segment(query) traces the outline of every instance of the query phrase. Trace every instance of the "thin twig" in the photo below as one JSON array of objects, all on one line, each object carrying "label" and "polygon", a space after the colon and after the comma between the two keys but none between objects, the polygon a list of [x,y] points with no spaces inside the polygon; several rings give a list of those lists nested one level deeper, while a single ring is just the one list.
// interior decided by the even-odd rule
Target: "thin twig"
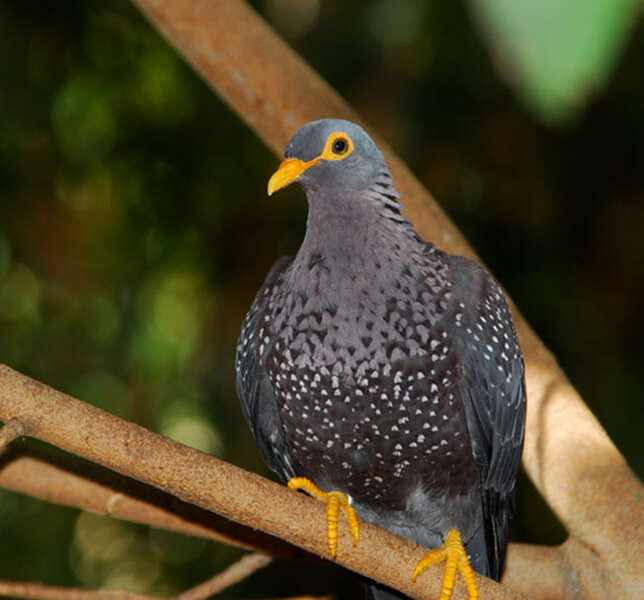
[{"label": "thin twig", "polygon": [[83,590],[75,588],[52,586],[34,582],[17,582],[2,580],[0,582],[0,596],[7,596],[30,599],[43,600],[168,600],[162,598],[131,593],[123,591]]},{"label": "thin twig", "polygon": [[258,553],[252,553],[243,557],[238,561],[210,579],[180,594],[176,600],[204,600],[212,595],[216,594],[237,583],[248,577],[258,570],[266,566],[272,561],[272,557]]},{"label": "thin twig", "polygon": [[264,599],[267,600],[334,600],[334,596],[324,596],[320,597],[308,595],[304,595],[306,596],[302,596],[283,598],[279,598]]},{"label": "thin twig", "polygon": [[19,418],[13,418],[6,423],[0,430],[0,454],[4,451],[7,446],[14,440],[22,436],[26,435],[26,429],[24,424]]},{"label": "thin twig", "polygon": [[[172,600],[167,598],[137,594],[118,590],[88,590],[66,587],[52,586],[34,582],[21,582],[0,580],[0,597],[9,596],[20,598],[36,600]],[[264,555],[256,554],[246,556],[223,572],[209,580],[177,596],[174,600],[204,600],[210,596],[217,593],[238,582],[269,563],[271,559]],[[334,600],[331,596],[320,597],[306,596],[298,596],[282,600]],[[227,577],[218,581],[223,576]]]}]

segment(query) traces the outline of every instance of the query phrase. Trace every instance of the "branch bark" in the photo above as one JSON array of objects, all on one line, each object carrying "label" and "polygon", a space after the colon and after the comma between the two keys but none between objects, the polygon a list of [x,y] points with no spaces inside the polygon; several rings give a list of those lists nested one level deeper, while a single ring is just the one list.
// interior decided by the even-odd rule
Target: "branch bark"
[{"label": "branch bark", "polygon": [[34,582],[19,582],[0,580],[0,597],[8,596],[38,600],[167,600],[162,598],[147,596],[121,591],[107,591],[87,590],[65,587],[52,586]]},{"label": "branch bark", "polygon": [[[559,368],[555,360],[515,309],[515,317],[526,361],[529,403],[524,468],[570,533],[568,541],[557,549],[542,549],[517,544],[510,549],[504,581],[539,598],[570,597],[598,598],[636,597],[643,585],[639,561],[644,543],[644,520],[640,503],[642,488],[609,438]],[[326,556],[323,507],[316,502],[273,483],[179,445],[50,389],[5,367],[0,367],[0,421],[18,417],[29,434],[251,527],[256,527],[316,554]],[[186,59],[278,155],[293,132],[303,123],[328,115],[362,121],[242,0],[133,0]],[[408,570],[423,554],[422,548],[363,523],[359,547],[352,549],[347,528],[341,523],[339,563],[400,590],[414,598],[436,596],[442,571],[439,565],[416,584],[410,583]],[[396,156],[379,139],[410,217],[420,234],[448,251],[473,256],[472,250],[435,202]],[[488,598],[518,598],[508,588],[480,577],[481,596]],[[463,588],[458,584],[455,598],[463,597]],[[548,565],[556,575],[544,578]]]},{"label": "branch bark", "polygon": [[[35,381],[0,364],[0,421],[6,422],[17,416],[23,423],[27,434],[132,478],[160,489],[184,501],[214,512],[226,518],[275,536],[317,555],[327,557],[324,508],[321,503],[264,478],[174,442]],[[367,523],[361,523],[360,544],[354,549],[348,527],[343,520],[339,528],[338,564],[400,590],[412,598],[438,597],[443,568],[437,564],[415,584],[410,581],[413,567],[424,554],[426,549]],[[484,577],[477,577],[482,597],[497,600],[518,600],[525,597]],[[467,594],[462,582],[458,580],[454,599],[464,598]]]},{"label": "branch bark", "polygon": [[4,451],[8,444],[19,437],[25,435],[25,431],[24,424],[19,419],[15,418],[5,424],[0,430],[0,454]]},{"label": "branch bark", "polygon": [[[49,456],[41,452],[14,447],[7,450],[0,460],[0,486],[13,491],[30,495],[46,501],[142,524],[206,538],[243,548],[257,550],[276,557],[303,560],[319,560],[318,558],[275,537],[244,527],[154,488],[100,467],[69,456]],[[529,594],[541,580],[548,580],[548,587],[540,585],[538,594],[531,594],[536,598],[559,598],[563,588],[560,564],[566,544],[557,548],[538,547],[522,544],[510,544],[503,581],[518,590]]]},{"label": "branch bark", "polygon": [[[574,590],[584,589],[589,597],[624,597],[641,588],[642,578],[639,562],[643,543],[644,519],[641,508],[642,486],[605,432],[558,366],[554,357],[545,347],[517,310],[513,308],[520,340],[526,361],[526,376],[529,399],[525,450],[523,464],[531,479],[572,536],[574,546],[588,549],[581,555],[566,555]],[[204,0],[132,0],[214,90],[241,116],[265,143],[280,155],[293,132],[304,123],[326,116],[362,121],[331,87],[297,56],[243,0],[221,0],[215,3]],[[386,145],[377,139],[389,164],[409,217],[421,235],[445,250],[474,257],[474,252],[422,185]],[[602,582],[595,576],[601,562]]]},{"label": "branch bark", "polygon": [[152,487],[96,465],[65,455],[49,455],[44,452],[12,446],[0,458],[0,486],[18,493],[22,493],[50,502],[120,519],[200,537],[242,548],[261,551],[276,557],[296,559],[318,560],[311,555],[279,539],[245,527]]},{"label": "branch bark", "polygon": [[[88,590],[65,587],[51,586],[34,582],[20,582],[0,580],[0,596],[8,595],[37,600],[168,600],[163,598],[137,594],[119,590]],[[176,596],[175,600],[204,600],[239,582],[270,563],[272,558],[262,554],[255,553],[246,555],[223,571],[210,579]]]}]

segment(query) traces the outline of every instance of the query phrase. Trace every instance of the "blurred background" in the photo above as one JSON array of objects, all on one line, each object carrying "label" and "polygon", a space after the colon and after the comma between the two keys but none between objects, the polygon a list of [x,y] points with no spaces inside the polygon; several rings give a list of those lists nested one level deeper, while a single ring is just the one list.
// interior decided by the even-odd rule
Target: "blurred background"
[{"label": "blurred background", "polygon": [[[234,388],[234,348],[240,323],[273,260],[296,251],[304,231],[307,203],[295,187],[268,199],[264,190],[278,160],[196,76],[126,0],[64,1],[2,0],[0,14],[0,361],[52,386],[172,438],[252,470],[266,473],[242,416]],[[514,2],[510,0],[378,0],[374,1],[259,0],[251,4],[382,134],[438,199],[537,330],[637,473],[642,474],[644,287],[644,76],[644,29],[638,17],[641,3],[628,0]],[[0,578],[173,595],[232,563],[241,552],[216,544],[63,508],[0,490]],[[336,567],[277,563],[221,596],[233,598],[327,593],[346,583],[344,597],[355,597],[348,577]],[[523,476],[513,539],[549,545],[564,540],[563,530]]]}]

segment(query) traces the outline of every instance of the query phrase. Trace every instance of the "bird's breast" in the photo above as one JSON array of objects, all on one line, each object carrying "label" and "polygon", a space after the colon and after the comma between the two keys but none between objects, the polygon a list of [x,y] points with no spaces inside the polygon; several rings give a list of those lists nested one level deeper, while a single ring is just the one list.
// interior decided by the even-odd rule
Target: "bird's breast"
[{"label": "bird's breast", "polygon": [[391,510],[400,510],[410,490],[422,483],[425,489],[452,490],[455,495],[472,483],[463,479],[470,476],[471,451],[460,400],[457,395],[458,366],[448,351],[443,331],[418,316],[423,307],[412,298],[384,297],[381,302],[366,301],[359,307],[330,305],[316,310],[292,312],[278,328],[279,333],[267,359],[266,366],[279,408],[285,435],[302,476],[307,476],[323,487],[344,490],[360,502],[391,506]]}]

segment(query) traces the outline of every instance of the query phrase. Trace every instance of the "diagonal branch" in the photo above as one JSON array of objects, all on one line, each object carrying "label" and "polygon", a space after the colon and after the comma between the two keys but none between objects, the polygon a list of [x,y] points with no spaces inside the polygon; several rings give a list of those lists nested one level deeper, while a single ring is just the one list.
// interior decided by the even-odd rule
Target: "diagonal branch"
[{"label": "diagonal branch", "polygon": [[[182,500],[212,511],[226,518],[276,536],[309,552],[326,557],[325,512],[322,504],[259,476],[174,442],[35,381],[5,366],[0,364],[0,420],[6,422],[17,416],[24,423],[27,434],[169,493]],[[438,597],[443,568],[437,564],[414,585],[411,581],[411,569],[425,553],[424,548],[367,523],[362,523],[360,544],[354,549],[348,527],[343,521],[339,528],[339,550],[337,562],[343,566],[400,590],[412,598]],[[482,597],[498,600],[517,600],[524,597],[484,577],[477,577]],[[464,585],[458,581],[455,598],[465,597]]]},{"label": "diagonal branch", "polygon": [[[639,573],[639,558],[644,541],[641,536],[626,534],[644,528],[644,519],[639,501],[643,488],[610,439],[559,368],[555,359],[513,306],[520,340],[526,361],[526,377],[529,397],[525,448],[523,464],[533,482],[582,549],[581,556],[569,555],[572,585],[601,596],[604,585],[609,585],[617,595],[627,596],[641,584],[641,579],[634,580],[625,573]],[[279,155],[294,131],[307,121],[330,116],[361,121],[354,111],[307,65],[274,32],[243,0],[133,0],[202,77],[252,128]],[[451,252],[474,256],[473,252],[455,227],[421,184],[381,140],[377,140],[389,164],[409,217],[424,238]],[[598,583],[596,576],[597,561],[592,557],[601,557],[603,572],[610,584]]]},{"label": "diagonal branch", "polygon": [[[116,590],[91,590],[54,586],[33,582],[21,582],[0,580],[0,596],[6,595],[37,600],[166,600],[162,598]],[[174,600],[204,600],[243,580],[270,563],[272,559],[264,554],[252,553],[243,557],[238,561],[210,579],[178,595]]]},{"label": "diagonal branch", "polygon": [[[553,358],[524,321],[517,315],[519,334],[526,359],[529,407],[524,467],[572,535],[562,547],[547,550],[523,545],[511,546],[505,580],[523,590],[531,588],[540,599],[584,594],[588,597],[636,597],[641,581],[638,558],[641,554],[643,519],[638,500],[643,490],[610,440],[565,378]],[[0,420],[7,422],[18,415],[25,429],[22,435],[32,435],[239,522],[280,537],[312,552],[325,555],[322,507],[271,482],[171,442],[82,403],[0,366]],[[278,154],[294,130],[306,121],[328,115],[360,120],[333,91],[308,67],[240,0],[135,0],[140,7],[202,75]],[[424,552],[414,545],[365,523],[358,548],[341,553],[337,562],[416,597],[437,594],[441,572],[440,566],[412,587],[407,571]],[[385,151],[410,217],[422,235],[448,251],[472,254],[462,237],[414,177],[391,152]],[[481,596],[489,598],[516,598],[506,587],[481,579]],[[340,548],[351,548],[347,530],[341,525]],[[558,577],[544,577],[548,564]],[[464,591],[457,586],[457,597]]]},{"label": "diagonal branch", "polygon": [[17,418],[13,418],[4,425],[0,430],[0,454],[4,451],[8,444],[9,444],[14,440],[24,435],[25,435],[25,428],[23,423]]},{"label": "diagonal branch", "polygon": [[314,560],[312,556],[279,539],[248,528],[193,505],[183,502],[164,492],[99,466],[68,455],[51,455],[40,451],[13,446],[0,457],[0,487],[35,497],[45,501],[80,509],[115,518],[213,540],[245,549],[260,550],[273,556]]},{"label": "diagonal branch", "polygon": [[[0,487],[26,494],[46,501],[142,524],[215,540],[238,547],[258,550],[279,557],[304,560],[318,560],[313,556],[277,538],[242,526],[193,505],[185,503],[170,495],[111,471],[69,456],[48,456],[41,452],[13,447],[0,458]],[[537,547],[523,544],[510,544],[506,565],[504,581],[519,591],[531,592],[534,584],[546,579],[550,590],[562,590],[561,575],[559,565],[562,559],[562,548]],[[548,594],[541,584],[536,598],[558,597],[557,593]]]},{"label": "diagonal branch", "polygon": [[270,564],[272,558],[266,555],[258,553],[252,553],[244,556],[238,561],[227,568],[210,579],[180,594],[176,600],[204,600],[243,580],[258,570]]},{"label": "diagonal branch", "polygon": [[36,600],[165,600],[162,598],[149,596],[115,590],[116,591],[109,591],[85,590],[66,587],[52,586],[34,582],[23,582],[0,580],[0,597],[14,597],[31,599]]},{"label": "diagonal branch", "polygon": [[[313,556],[277,538],[237,524],[196,506],[181,501],[171,495],[98,466],[69,456],[49,456],[41,452],[14,447],[5,452],[0,459],[0,487],[37,497],[43,500],[142,524],[197,536],[244,548],[257,550],[279,557],[304,560],[318,560]],[[522,544],[510,544],[503,581],[519,591],[529,592],[537,598],[558,598],[557,590],[563,589],[560,566],[567,543],[560,547],[538,547]],[[533,587],[539,583],[539,592],[535,595]],[[548,589],[541,584],[545,580],[549,582]]]}]

